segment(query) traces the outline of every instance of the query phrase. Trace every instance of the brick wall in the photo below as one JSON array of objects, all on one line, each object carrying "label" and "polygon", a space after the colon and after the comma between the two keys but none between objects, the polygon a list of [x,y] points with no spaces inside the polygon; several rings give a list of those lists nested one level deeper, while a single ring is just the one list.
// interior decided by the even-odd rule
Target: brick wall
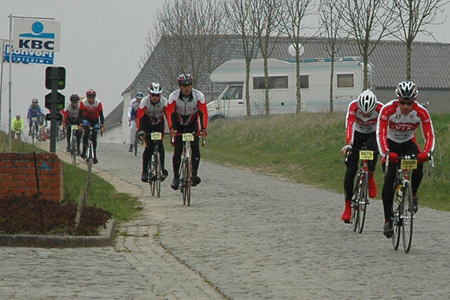
[{"label": "brick wall", "polygon": [[[0,153],[0,198],[11,193],[19,195],[23,194],[33,196],[37,191],[37,185],[35,163],[33,153]],[[40,192],[41,192],[44,199],[48,199],[60,202],[63,198],[63,178],[62,174],[63,170],[60,160],[54,153],[36,153],[36,161]]]}]

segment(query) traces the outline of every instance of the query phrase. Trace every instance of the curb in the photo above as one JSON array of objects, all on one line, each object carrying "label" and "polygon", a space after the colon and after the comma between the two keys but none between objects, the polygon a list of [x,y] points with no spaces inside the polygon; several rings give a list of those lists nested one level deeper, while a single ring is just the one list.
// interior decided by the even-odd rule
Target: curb
[{"label": "curb", "polygon": [[58,236],[36,235],[0,235],[0,247],[25,247],[48,248],[66,248],[89,247],[104,247],[111,246],[113,242],[113,236],[115,228],[115,219],[110,219],[106,224],[106,229],[101,231],[99,236]]}]

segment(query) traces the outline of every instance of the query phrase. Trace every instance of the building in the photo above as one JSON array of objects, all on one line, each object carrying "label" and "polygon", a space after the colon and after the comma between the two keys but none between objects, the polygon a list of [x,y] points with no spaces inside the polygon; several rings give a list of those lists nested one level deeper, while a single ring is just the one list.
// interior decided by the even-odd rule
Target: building
[{"label": "building", "polygon": [[[430,112],[450,112],[450,44],[423,42],[414,42],[412,52],[412,80],[419,86],[419,102],[424,103],[429,102],[428,108]],[[160,82],[165,89],[163,94],[167,96],[175,86],[176,77],[171,81],[161,77],[162,69],[158,64],[168,60],[164,58],[167,52],[162,43],[158,43],[154,50],[141,70],[122,95],[124,102],[120,104],[107,116],[107,120],[112,126],[104,133],[110,136],[109,130],[114,130],[114,135],[121,133],[121,137],[109,138],[111,142],[128,142],[128,128],[127,114],[128,104],[138,90],[147,94],[147,88],[150,83],[156,81]],[[370,55],[369,60],[374,66],[375,74],[373,80],[375,87],[374,91],[380,101],[385,103],[395,98],[394,92],[396,85],[406,77],[406,47],[404,43],[394,40],[384,40],[379,42],[374,52]],[[240,52],[241,46],[239,36],[221,36],[224,41],[220,56],[217,56],[215,62],[217,66],[226,61],[235,58],[244,58]],[[326,39],[306,37],[301,42],[304,48],[303,58],[324,58],[329,57],[324,46]],[[274,47],[271,57],[286,60],[292,58],[288,50],[290,42],[287,38],[273,39]],[[197,87],[204,93],[207,100],[215,99],[220,91],[221,87],[214,87],[209,81],[204,81]],[[360,56],[356,43],[352,41],[345,42],[337,56]],[[261,58],[260,52],[256,52],[255,58]],[[121,120],[118,111],[122,110]],[[121,130],[115,128],[121,124]]]}]

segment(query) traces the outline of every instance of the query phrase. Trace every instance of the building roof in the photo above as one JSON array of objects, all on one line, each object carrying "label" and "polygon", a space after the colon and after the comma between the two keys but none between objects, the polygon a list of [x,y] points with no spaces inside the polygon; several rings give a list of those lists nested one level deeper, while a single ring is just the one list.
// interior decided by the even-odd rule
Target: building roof
[{"label": "building roof", "polygon": [[122,124],[122,118],[124,105],[124,101],[121,101],[105,118],[105,126],[106,130],[112,129],[113,128]]}]

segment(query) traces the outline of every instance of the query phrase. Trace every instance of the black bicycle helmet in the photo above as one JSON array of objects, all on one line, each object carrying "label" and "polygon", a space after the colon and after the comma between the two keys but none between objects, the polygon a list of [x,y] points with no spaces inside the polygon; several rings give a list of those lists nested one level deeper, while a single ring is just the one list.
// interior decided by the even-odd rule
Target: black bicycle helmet
[{"label": "black bicycle helmet", "polygon": [[417,97],[418,93],[418,89],[416,85],[411,81],[403,81],[398,84],[398,85],[395,92],[397,97],[406,101],[413,100]]},{"label": "black bicycle helmet", "polygon": [[179,85],[192,85],[192,84],[194,80],[193,76],[191,74],[185,73],[187,74],[180,74],[178,77],[177,81]]},{"label": "black bicycle helmet", "polygon": [[80,99],[80,98],[77,94],[72,94],[70,97],[70,102],[75,103],[73,102],[78,103]]}]

